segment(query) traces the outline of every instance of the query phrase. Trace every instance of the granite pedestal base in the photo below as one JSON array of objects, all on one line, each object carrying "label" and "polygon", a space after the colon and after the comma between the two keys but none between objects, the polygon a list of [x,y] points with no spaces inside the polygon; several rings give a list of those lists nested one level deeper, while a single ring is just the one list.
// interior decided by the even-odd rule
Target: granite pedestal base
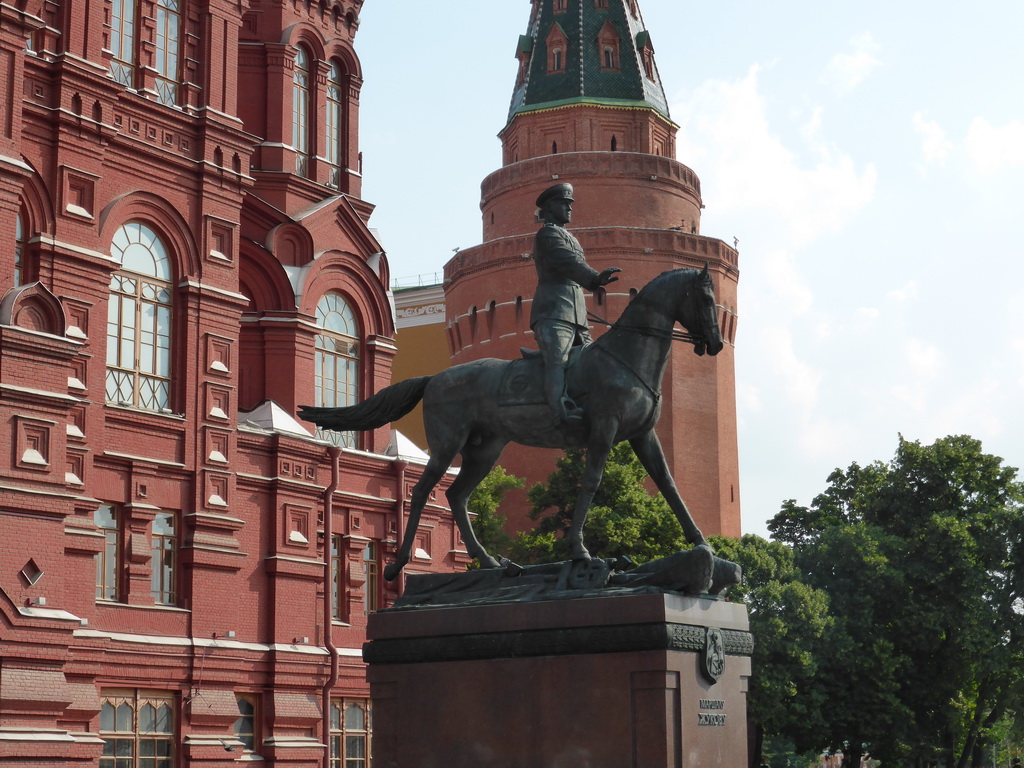
[{"label": "granite pedestal base", "polygon": [[373,614],[364,651],[372,693],[374,766],[381,768],[744,768],[747,764],[746,695],[753,643],[744,606],[710,599],[656,593],[580,599],[421,609]]}]

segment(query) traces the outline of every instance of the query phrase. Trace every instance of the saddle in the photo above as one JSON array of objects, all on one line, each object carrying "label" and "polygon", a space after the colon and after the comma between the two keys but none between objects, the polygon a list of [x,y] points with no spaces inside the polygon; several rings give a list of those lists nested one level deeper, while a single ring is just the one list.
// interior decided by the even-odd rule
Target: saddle
[{"label": "saddle", "polygon": [[[508,362],[498,386],[497,403],[499,407],[541,405],[547,404],[544,392],[543,362],[540,350],[520,348],[522,358]],[[583,345],[572,347],[566,367],[567,372],[576,364],[579,353],[583,349]],[[578,394],[570,383],[568,395],[576,400]],[[567,377],[567,383],[571,381],[571,377]]]}]

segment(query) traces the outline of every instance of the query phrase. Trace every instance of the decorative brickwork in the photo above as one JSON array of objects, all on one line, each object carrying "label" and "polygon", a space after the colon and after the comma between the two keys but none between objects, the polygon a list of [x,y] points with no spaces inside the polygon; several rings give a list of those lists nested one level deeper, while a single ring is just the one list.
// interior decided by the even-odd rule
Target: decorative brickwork
[{"label": "decorative brickwork", "polygon": [[[322,766],[330,755],[331,701],[364,701],[370,696],[360,655],[369,607],[390,604],[400,587],[378,579],[379,562],[392,554],[408,498],[423,463],[394,449],[388,428],[360,436],[356,450],[335,450],[293,419],[296,406],[326,397],[318,301],[330,294],[354,322],[343,340],[348,390],[363,398],[390,383],[395,331],[388,295],[389,265],[368,223],[372,205],[360,199],[358,112],[362,73],[352,45],[362,1],[144,2],[97,3],[32,0],[0,9],[0,435],[0,763],[21,765],[234,765],[240,757],[268,765]],[[418,570],[464,569],[467,557],[445,506],[432,499]],[[306,54],[308,110],[302,115],[303,163],[296,158],[293,68],[300,45]]]}]

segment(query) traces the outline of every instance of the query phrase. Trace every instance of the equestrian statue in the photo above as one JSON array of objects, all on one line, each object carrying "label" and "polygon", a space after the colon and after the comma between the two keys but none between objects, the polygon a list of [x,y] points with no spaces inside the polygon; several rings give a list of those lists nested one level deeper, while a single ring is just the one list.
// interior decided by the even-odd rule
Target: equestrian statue
[{"label": "equestrian statue", "polygon": [[355,406],[330,408],[301,406],[297,416],[332,431],[372,430],[403,417],[421,401],[430,459],[412,492],[408,523],[394,562],[385,567],[384,578],[394,580],[410,559],[421,513],[431,491],[459,454],[462,466],[446,495],[469,554],[486,570],[504,566],[483,547],[473,532],[467,508],[468,498],[497,461],[508,442],[537,447],[586,449],[585,469],[568,536],[573,563],[592,560],[583,540],[584,524],[612,446],[626,439],[678,519],[687,540],[711,558],[711,551],[679,493],[654,428],[662,411],[661,382],[673,340],[692,342],[696,355],[717,355],[723,347],[712,280],[706,264],[702,270],[684,268],[667,271],[650,281],[630,302],[616,323],[593,342],[576,307],[583,302],[579,282],[592,289],[616,280],[614,267],[599,273],[587,266],[576,238],[563,229],[571,211],[572,186],[562,183],[545,191],[536,202],[546,223],[538,233],[534,253],[539,279],[538,293],[549,297],[538,310],[536,299],[531,321],[542,352],[528,351],[518,360],[483,359],[457,365],[439,373],[395,383]]}]

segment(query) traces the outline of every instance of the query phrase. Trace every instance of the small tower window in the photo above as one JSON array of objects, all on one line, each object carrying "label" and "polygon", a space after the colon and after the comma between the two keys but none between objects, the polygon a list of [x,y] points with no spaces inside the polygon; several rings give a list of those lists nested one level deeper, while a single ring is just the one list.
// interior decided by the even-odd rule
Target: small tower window
[{"label": "small tower window", "polygon": [[558,23],[554,23],[545,41],[548,53],[547,60],[549,73],[555,73],[564,71],[566,63],[565,60],[565,53],[568,43],[568,39],[564,32]]},{"label": "small tower window", "polygon": [[554,4],[553,11],[556,13],[566,12],[567,8],[567,0],[554,0]]},{"label": "small tower window", "polygon": [[611,21],[606,21],[602,27],[597,38],[597,45],[602,69],[609,70],[616,70],[620,69],[619,53],[621,38]]},{"label": "small tower window", "polygon": [[613,152],[617,151],[617,137],[613,135],[611,139],[611,151]]},{"label": "small tower window", "polygon": [[646,77],[651,80],[655,80],[654,49],[649,35],[645,30],[636,37],[636,45]]},{"label": "small tower window", "polygon": [[520,54],[518,58],[519,60],[516,83],[517,87],[521,86],[525,82],[528,70],[529,58],[527,54]]}]

